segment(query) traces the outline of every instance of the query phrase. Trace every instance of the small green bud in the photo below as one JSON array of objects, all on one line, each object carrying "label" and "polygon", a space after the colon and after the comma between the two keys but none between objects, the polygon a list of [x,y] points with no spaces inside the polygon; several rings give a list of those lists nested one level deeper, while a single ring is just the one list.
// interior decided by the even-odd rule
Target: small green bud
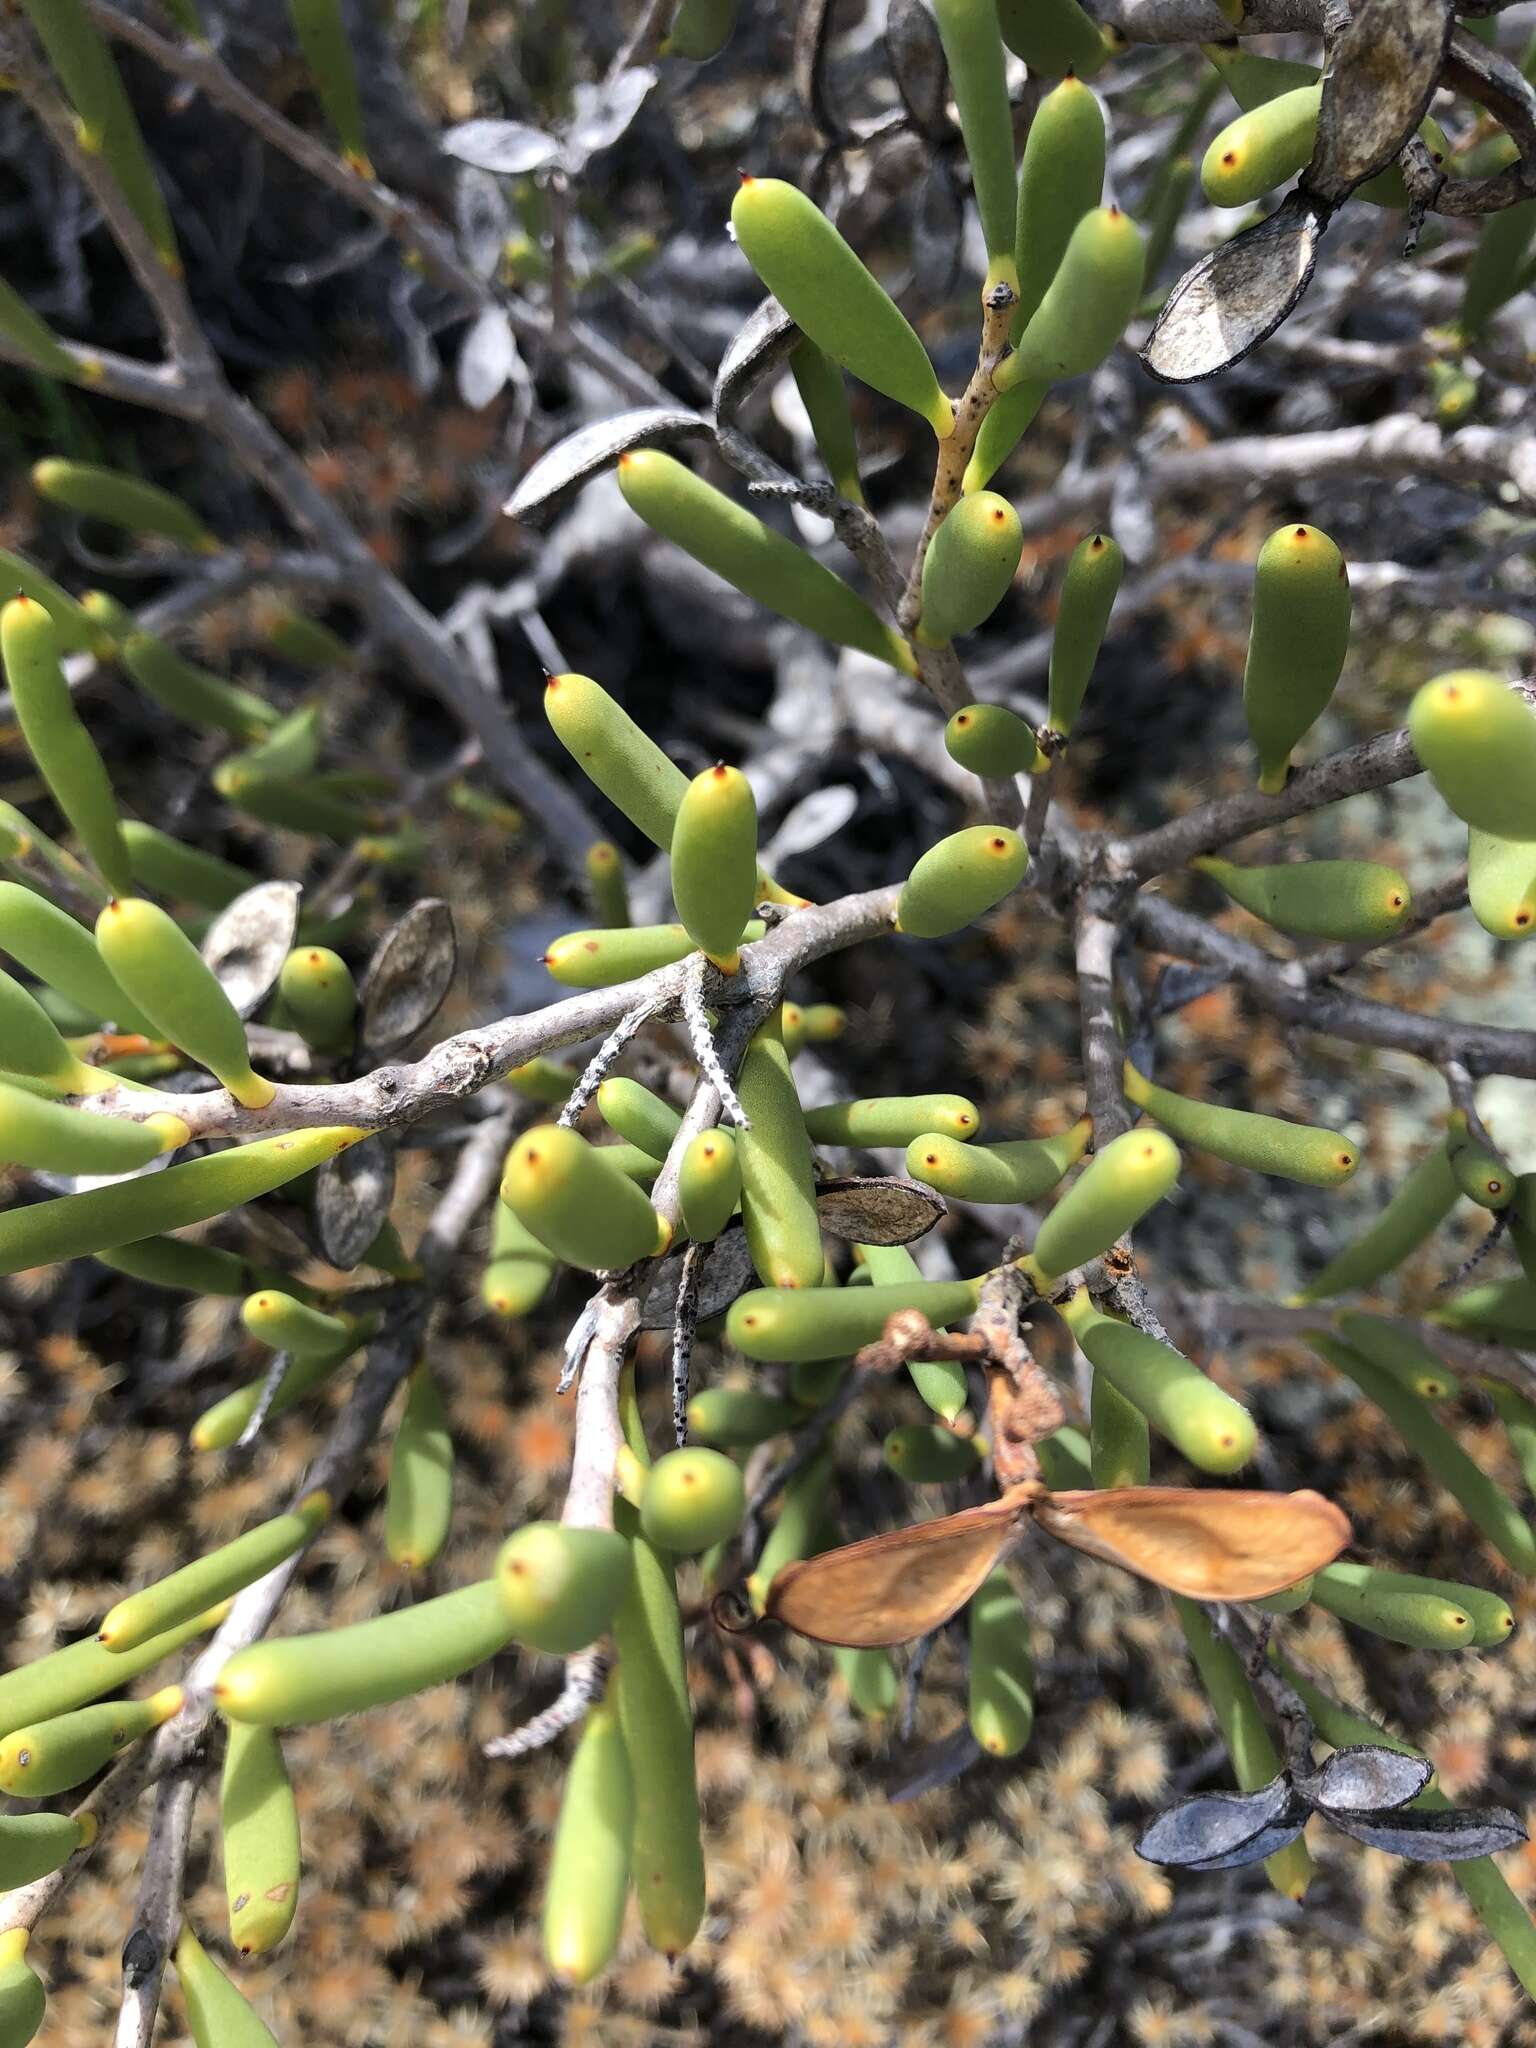
[{"label": "small green bud", "polygon": [[746,1505],[742,1473],[733,1461],[716,1450],[690,1446],[664,1455],[648,1473],[640,1505],[641,1527],[648,1541],[662,1550],[693,1556],[734,1535],[741,1525]]},{"label": "small green bud", "polygon": [[1033,728],[1019,715],[1000,705],[975,703],[957,710],[946,724],[944,736],[946,750],[955,761],[979,776],[1001,777],[1040,772],[1046,764],[1038,746]]},{"label": "small green bud", "polygon": [[679,1192],[682,1220],[688,1236],[697,1244],[711,1243],[725,1228],[741,1197],[741,1167],[734,1133],[723,1127],[714,1127],[697,1133],[686,1146],[680,1168]]},{"label": "small green bud", "polygon": [[350,1049],[358,1003],[357,989],[346,963],[329,947],[301,946],[288,953],[279,977],[278,990],[291,1024],[312,1048],[325,1054],[337,1054]]},{"label": "small green bud", "polygon": [[1069,734],[1081,708],[1100,651],[1124,569],[1124,553],[1110,535],[1096,532],[1078,544],[1067,565],[1052,642],[1049,673],[1049,726],[1064,736]]},{"label": "small green bud", "polygon": [[1314,526],[1295,524],[1279,528],[1263,545],[1256,564],[1253,611],[1243,688],[1245,716],[1259,756],[1259,789],[1273,795],[1285,786],[1292,749],[1326,708],[1339,678],[1348,648],[1351,617],[1351,595],[1346,561],[1331,539]]},{"label": "small green bud", "polygon": [[985,622],[1010,589],[1022,554],[1023,537],[1018,517],[1007,500],[988,490],[962,497],[943,518],[925,555],[922,576],[922,612],[917,636],[925,646],[940,647]]}]

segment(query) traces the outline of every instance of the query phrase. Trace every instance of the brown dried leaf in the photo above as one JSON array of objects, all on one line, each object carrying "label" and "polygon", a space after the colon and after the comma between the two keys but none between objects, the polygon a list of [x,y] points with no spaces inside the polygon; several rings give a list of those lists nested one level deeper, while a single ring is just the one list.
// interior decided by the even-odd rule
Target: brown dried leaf
[{"label": "brown dried leaf", "polygon": [[449,991],[458,958],[452,914],[441,899],[419,899],[378,943],[360,992],[358,1043],[373,1055],[383,1055],[403,1044],[429,1023]]},{"label": "brown dried leaf", "polygon": [[902,1176],[857,1176],[820,1181],[816,1193],[819,1222],[826,1232],[845,1241],[883,1247],[905,1245],[923,1236],[947,1214],[947,1204],[935,1191]]}]

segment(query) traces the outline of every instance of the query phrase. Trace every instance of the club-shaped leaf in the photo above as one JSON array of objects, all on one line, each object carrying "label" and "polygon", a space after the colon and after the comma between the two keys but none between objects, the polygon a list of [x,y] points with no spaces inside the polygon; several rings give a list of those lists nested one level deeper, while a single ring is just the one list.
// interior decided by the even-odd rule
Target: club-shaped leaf
[{"label": "club-shaped leaf", "polygon": [[1333,1753],[1316,1773],[1297,1777],[1297,1788],[1310,1803],[1328,1814],[1387,1811],[1405,1805],[1420,1794],[1433,1776],[1433,1766],[1425,1759],[1375,1745],[1352,1745]]},{"label": "club-shaped leaf", "polygon": [[377,1237],[389,1213],[395,1187],[395,1151],[387,1137],[380,1135],[366,1140],[328,1162],[317,1175],[314,1203],[315,1229],[326,1258],[340,1270],[349,1271],[356,1267]]},{"label": "club-shaped leaf", "polygon": [[763,381],[784,365],[800,339],[800,331],[774,296],[766,297],[734,336],[718,366],[713,396],[714,418],[722,425],[733,424],[742,407]]},{"label": "club-shaped leaf", "polygon": [[846,1241],[881,1246],[905,1245],[923,1236],[941,1220],[948,1208],[942,1197],[921,1184],[901,1176],[855,1177],[819,1182],[816,1192],[818,1218],[823,1230]]},{"label": "club-shaped leaf", "polygon": [[1325,217],[1301,192],[1291,193],[1274,214],[1200,259],[1173,288],[1140,355],[1151,375],[1170,384],[1195,381],[1215,375],[1235,364],[1278,328],[1299,302],[1311,282]]},{"label": "club-shaped leaf", "polygon": [[447,993],[457,965],[457,949],[452,915],[442,899],[424,898],[414,904],[379,943],[362,984],[358,1032],[358,1044],[374,1055],[384,1054],[403,1044],[430,1022]]},{"label": "club-shaped leaf", "polygon": [[272,991],[295,940],[299,910],[300,886],[292,881],[268,881],[242,892],[213,921],[202,940],[201,953],[241,1018],[250,1018]]},{"label": "club-shaped leaf", "polygon": [[1339,205],[1358,185],[1391,163],[1418,125],[1433,96],[1452,26],[1451,0],[1358,0],[1351,23],[1335,44],[1323,88],[1316,145],[1301,184],[1327,209]]},{"label": "club-shaped leaf", "polygon": [[1336,1828],[1368,1846],[1415,1862],[1460,1862],[1503,1853],[1525,1844],[1528,1832],[1520,1817],[1508,1809],[1494,1807],[1479,1809],[1419,1809],[1411,1812],[1331,1813],[1327,1817]]},{"label": "club-shaped leaf", "polygon": [[1197,1794],[1176,1803],[1154,1818],[1137,1839],[1136,1852],[1145,1860],[1167,1866],[1203,1865],[1243,1849],[1281,1822],[1294,1822],[1297,1803],[1289,1779],[1282,1774],[1250,1793],[1221,1791]]},{"label": "club-shaped leaf", "polygon": [[549,448],[529,469],[504,507],[507,516],[522,522],[554,508],[631,449],[668,445],[713,433],[709,422],[697,413],[682,408],[644,407],[587,425]]}]

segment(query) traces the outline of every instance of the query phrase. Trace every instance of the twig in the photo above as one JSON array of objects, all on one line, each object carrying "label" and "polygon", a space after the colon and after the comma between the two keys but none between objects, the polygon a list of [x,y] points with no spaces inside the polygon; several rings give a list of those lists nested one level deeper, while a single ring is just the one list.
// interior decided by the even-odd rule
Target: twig
[{"label": "twig", "polygon": [[649,1020],[667,1005],[667,996],[644,997],[623,1014],[586,1066],[562,1108],[557,1121],[561,1128],[573,1128],[626,1047]]},{"label": "twig", "polygon": [[187,1850],[200,1773],[190,1765],[165,1777],[158,1786],[132,1928],[123,1951],[124,1993],[114,2038],[114,2048],[151,2048],[166,1964],[180,1929]]},{"label": "twig", "polygon": [[482,1744],[482,1755],[495,1760],[513,1760],[548,1745],[581,1719],[603,1690],[613,1658],[604,1648],[594,1647],[567,1658],[562,1691],[551,1705],[517,1729]]},{"label": "twig", "polygon": [[721,1114],[739,1130],[750,1130],[751,1122],[720,1060],[704,999],[704,990],[711,976],[721,979],[705,955],[701,953],[687,963],[689,972],[684,976],[681,993],[681,1010],[692,1050],[702,1075],[719,1097]]},{"label": "twig", "polygon": [[561,1521],[569,1527],[612,1529],[615,1461],[623,1438],[618,1409],[618,1386],[627,1345],[639,1326],[641,1299],[639,1290],[608,1282],[592,1300],[592,1325],[580,1369],[571,1469]]},{"label": "twig", "polygon": [[1122,1092],[1124,1048],[1116,1012],[1114,986],[1114,958],[1121,935],[1121,924],[1109,913],[1110,902],[1103,892],[1089,892],[1080,902],[1076,930],[1076,965],[1081,1022],[1082,1058],[1089,1111],[1093,1119],[1095,1148],[1100,1149],[1131,1127],[1133,1119]]}]

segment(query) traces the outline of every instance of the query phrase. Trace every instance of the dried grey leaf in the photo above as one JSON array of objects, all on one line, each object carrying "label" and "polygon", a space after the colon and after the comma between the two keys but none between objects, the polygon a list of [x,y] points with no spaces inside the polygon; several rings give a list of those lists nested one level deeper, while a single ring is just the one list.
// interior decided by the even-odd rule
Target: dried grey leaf
[{"label": "dried grey leaf", "polygon": [[358,1265],[376,1238],[389,1214],[395,1187],[395,1147],[385,1136],[375,1135],[335,1156],[320,1169],[315,1186],[314,1211],[317,1237],[325,1257],[340,1270],[349,1271]]},{"label": "dried grey leaf", "polygon": [[238,896],[213,920],[202,941],[201,954],[242,1018],[250,1018],[273,989],[296,936],[301,889],[296,882],[273,881],[259,884]]},{"label": "dried grey leaf", "polygon": [[1232,366],[1278,328],[1298,304],[1311,282],[1324,225],[1322,214],[1301,194],[1292,192],[1274,214],[1199,260],[1173,288],[1140,355],[1144,366],[1158,380],[1177,384],[1211,377]]},{"label": "dried grey leaf", "polygon": [[549,509],[616,462],[621,455],[633,448],[660,446],[713,433],[709,422],[697,413],[681,408],[645,407],[589,424],[549,448],[528,470],[504,508],[510,519],[525,521]]},{"label": "dried grey leaf", "polygon": [[[696,1319],[702,1323],[722,1313],[743,1293],[758,1283],[741,1224],[733,1224],[709,1247],[700,1276]],[[648,1330],[669,1330],[673,1326],[684,1258],[680,1252],[662,1261],[642,1306],[641,1327]]]},{"label": "dried grey leaf", "polygon": [[1428,108],[1448,46],[1452,23],[1451,0],[1358,0],[1352,21],[1335,45],[1323,88],[1316,145],[1301,185],[1326,207],[1338,206],[1359,184],[1392,163]]},{"label": "dried grey leaf", "polygon": [[582,170],[591,158],[616,143],[630,127],[660,75],[654,68],[640,66],[628,68],[615,77],[596,82],[578,82],[573,91],[573,115],[564,132],[562,153],[566,166],[573,174]]},{"label": "dried grey leaf", "polygon": [[812,792],[795,805],[781,823],[761,857],[765,866],[773,869],[794,856],[813,850],[834,836],[856,813],[859,800],[857,791],[848,785],[831,785]]},{"label": "dried grey leaf", "polygon": [[713,396],[713,408],[716,421],[729,426],[758,386],[785,363],[800,338],[800,332],[774,297],[765,298],[732,339],[718,367]]},{"label": "dried grey leaf", "polygon": [[868,1176],[823,1180],[817,1187],[818,1216],[823,1229],[843,1240],[880,1247],[909,1244],[927,1233],[947,1212],[947,1204],[934,1190],[901,1176]]},{"label": "dried grey leaf", "polygon": [[1242,1849],[1276,1825],[1295,1821],[1293,1789],[1283,1774],[1250,1793],[1220,1791],[1198,1794],[1180,1801],[1155,1817],[1142,1832],[1135,1846],[1138,1855],[1151,1862],[1169,1866],[1203,1865]]},{"label": "dried grey leaf", "polygon": [[947,112],[948,74],[942,43],[931,9],[920,0],[890,0],[884,34],[885,49],[895,84],[915,126],[931,141],[945,141],[953,133]]},{"label": "dried grey leaf", "polygon": [[1196,1872],[1209,1873],[1240,1867],[1266,1859],[1284,1849],[1301,1834],[1306,1819],[1304,1814],[1299,1818],[1280,1821],[1265,1829],[1244,1845],[1226,1854],[1182,1866]]},{"label": "dried grey leaf", "polygon": [[473,322],[462,345],[457,364],[458,391],[463,404],[472,411],[479,411],[490,405],[514,375],[519,363],[519,351],[509,318],[500,307],[487,307]]},{"label": "dried grey leaf", "polygon": [[915,285],[929,303],[946,300],[956,284],[964,242],[964,201],[952,162],[945,156],[931,162],[915,202],[912,223],[912,265]]},{"label": "dried grey leaf", "polygon": [[453,920],[445,902],[427,897],[416,902],[379,942],[360,990],[359,1044],[374,1056],[385,1054],[402,1045],[431,1021],[450,987],[458,958]]},{"label": "dried grey leaf", "polygon": [[1390,1810],[1407,1804],[1424,1790],[1434,1772],[1429,1760],[1374,1744],[1348,1746],[1333,1753],[1317,1773],[1297,1779],[1298,1788],[1310,1803],[1329,1813]]},{"label": "dried grey leaf", "polygon": [[1409,1860],[1423,1862],[1471,1860],[1508,1851],[1524,1844],[1528,1838],[1524,1821],[1510,1810],[1496,1807],[1481,1809],[1420,1809],[1405,1813],[1347,1814],[1332,1812],[1327,1816],[1334,1827],[1366,1845]]},{"label": "dried grey leaf", "polygon": [[443,134],[440,145],[445,153],[476,168],[506,176],[524,175],[554,161],[561,151],[557,138],[530,124],[500,119],[475,119],[454,126]]},{"label": "dried grey leaf", "polygon": [[796,86],[819,132],[826,138],[844,139],[850,131],[832,95],[828,75],[828,51],[834,0],[803,0],[796,18],[793,48],[793,72]]},{"label": "dried grey leaf", "polygon": [[476,275],[486,280],[493,276],[499,266],[513,220],[503,186],[492,174],[468,167],[457,181],[454,199],[458,246]]},{"label": "dried grey leaf", "polygon": [[919,1752],[909,1760],[901,1776],[888,1787],[887,1798],[892,1805],[907,1803],[955,1781],[983,1758],[983,1752],[969,1726],[965,1725]]}]

